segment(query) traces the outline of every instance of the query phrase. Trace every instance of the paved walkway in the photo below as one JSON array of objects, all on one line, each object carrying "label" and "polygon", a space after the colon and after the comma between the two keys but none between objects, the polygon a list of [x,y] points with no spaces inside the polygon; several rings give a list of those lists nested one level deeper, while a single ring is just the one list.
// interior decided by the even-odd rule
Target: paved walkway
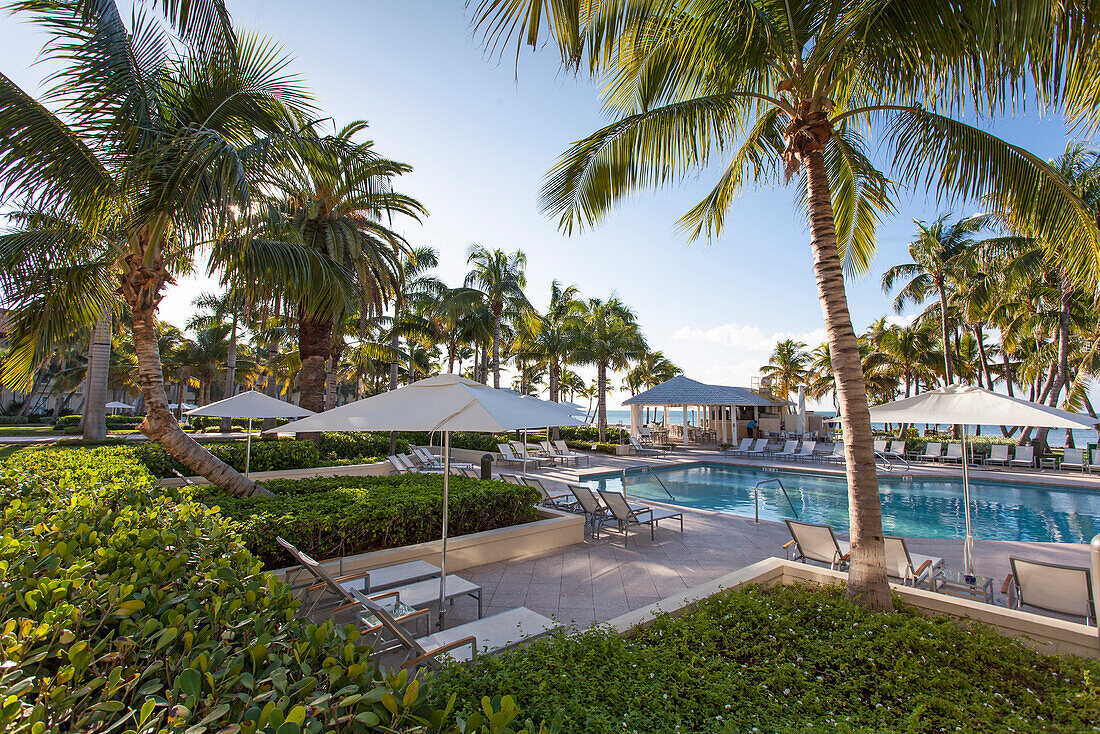
[{"label": "paved walkway", "polygon": [[[535,557],[466,569],[459,574],[483,587],[486,615],[521,605],[580,627],[607,620],[688,589],[765,558],[785,555],[781,545],[791,539],[783,523],[762,521],[758,526],[746,517],[701,510],[684,510],[684,534],[678,533],[678,523],[665,521],[652,541],[646,530],[632,530],[627,548],[619,534],[606,535]],[[1077,565],[1089,565],[1088,548],[1084,545],[990,541],[975,541],[975,566],[980,574],[994,577],[996,593],[1008,572],[1008,556],[1012,554]],[[687,460],[719,460],[715,452],[680,452],[674,459],[599,456],[590,469],[582,467],[579,474],[613,471],[630,466],[676,463]],[[962,540],[916,538],[909,540],[910,551],[943,557],[949,568],[962,568]],[[557,468],[540,471],[536,475],[564,489],[564,483],[578,479],[576,468]],[[451,614],[449,625],[476,617],[476,605],[460,599]],[[959,468],[921,467],[920,473],[959,474]],[[1074,477],[1071,482],[1100,489],[1100,478]],[[1026,473],[1018,471],[989,471],[1002,481]],[[1027,482],[1045,474],[1047,480],[1064,479],[1047,472],[1026,472]]]}]

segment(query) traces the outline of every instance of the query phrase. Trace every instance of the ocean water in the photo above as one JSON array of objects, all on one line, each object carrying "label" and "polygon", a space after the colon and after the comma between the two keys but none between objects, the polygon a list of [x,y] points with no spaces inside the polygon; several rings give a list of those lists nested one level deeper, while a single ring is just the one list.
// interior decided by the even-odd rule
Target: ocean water
[{"label": "ocean water", "polygon": [[[1091,443],[1099,443],[1097,431],[1082,429],[1074,429],[1074,442],[1077,447],[1084,447]],[[630,411],[627,409],[607,410],[609,425],[621,424],[628,427],[630,420]],[[1048,443],[1052,446],[1061,446],[1065,444],[1065,431],[1061,429],[1051,429],[1048,435]],[[982,425],[979,433],[984,436],[1003,436],[999,426],[989,425]],[[678,408],[669,410],[669,423],[681,424],[681,412]],[[819,415],[835,416],[835,412],[829,411],[814,412]],[[662,414],[658,408],[657,420],[661,420]],[[882,428],[883,424],[874,424],[874,428]],[[595,423],[594,413],[591,419]]]}]

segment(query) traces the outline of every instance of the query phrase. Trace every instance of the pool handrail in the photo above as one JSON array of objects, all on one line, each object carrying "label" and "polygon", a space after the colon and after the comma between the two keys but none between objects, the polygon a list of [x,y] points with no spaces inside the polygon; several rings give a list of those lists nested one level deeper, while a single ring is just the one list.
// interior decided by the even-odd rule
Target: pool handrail
[{"label": "pool handrail", "polygon": [[754,486],[754,508],[755,516],[754,523],[759,525],[759,507],[758,503],[759,495],[759,489],[762,484],[774,483],[778,485],[782,491],[788,502],[796,519],[799,519],[798,513],[785,488],[781,481],[777,478],[769,478],[757,482]]}]

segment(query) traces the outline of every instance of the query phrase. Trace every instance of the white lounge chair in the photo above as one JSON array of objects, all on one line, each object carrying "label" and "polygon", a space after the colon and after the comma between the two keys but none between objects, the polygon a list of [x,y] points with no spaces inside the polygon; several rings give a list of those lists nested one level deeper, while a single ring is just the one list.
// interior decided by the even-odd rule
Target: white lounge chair
[{"label": "white lounge chair", "polygon": [[1034,450],[1032,446],[1028,445],[1026,446],[1016,446],[1014,458],[1009,461],[1009,466],[1034,467]]},{"label": "white lounge chair", "polygon": [[559,454],[566,457],[571,458],[579,464],[579,460],[584,459],[587,465],[590,465],[590,458],[587,454],[582,454],[572,451],[564,440],[559,439],[553,442],[554,447],[557,449]]},{"label": "white lounge chair", "polygon": [[461,474],[469,478],[481,480],[481,475],[480,471],[476,469],[471,467],[472,468],[460,468]]},{"label": "white lounge chair", "polygon": [[568,461],[576,462],[576,455],[569,453],[561,453],[548,441],[539,441],[539,444],[546,456],[553,461],[558,461],[564,464]]},{"label": "white lounge chair", "polygon": [[888,440],[875,440],[874,443],[873,449],[875,453],[885,455],[887,448]]},{"label": "white lounge chair", "polygon": [[836,538],[832,528],[828,525],[789,520],[785,521],[793,539],[782,546],[786,550],[788,559],[801,562],[815,561],[827,564],[832,569],[843,570],[847,567],[851,544]]},{"label": "white lounge chair", "polygon": [[643,446],[637,437],[630,436],[629,442],[636,455],[660,455],[663,451],[655,447]]},{"label": "white lounge chair", "polygon": [[422,463],[418,463],[411,458],[407,453],[399,453],[397,456],[407,467],[412,472],[431,474],[441,474],[443,470],[442,466],[431,465]]},{"label": "white lounge chair", "polygon": [[509,473],[500,473],[498,476],[499,480],[503,482],[520,486],[526,486],[521,478],[517,475]]},{"label": "white lounge chair", "polygon": [[398,474],[408,473],[413,471],[413,469],[400,460],[398,456],[394,455],[389,455],[387,459]]},{"label": "white lounge chair", "polygon": [[1091,452],[1088,467],[1087,467],[1090,474],[1096,471],[1100,470],[1100,449]]},{"label": "white lounge chair", "polygon": [[915,457],[922,461],[937,461],[941,458],[942,450],[942,442],[930,442],[926,444],[924,453]]},{"label": "white lounge chair", "polygon": [[513,449],[516,456],[527,460],[536,462],[539,467],[544,465],[549,466],[554,462],[549,458],[544,456],[540,456],[532,454],[530,447],[521,441],[512,441],[509,442]]},{"label": "white lounge chair", "polygon": [[918,586],[925,583],[930,584],[932,577],[942,574],[944,569],[944,562],[942,558],[909,552],[904,538],[891,536],[884,536],[887,572],[889,576],[901,580],[905,585]]},{"label": "white lounge chair", "polygon": [[773,458],[779,459],[792,458],[799,452],[797,452],[798,440],[789,440],[785,442],[783,449],[773,454]]},{"label": "white lounge chair", "polygon": [[906,460],[906,441],[904,440],[891,441],[888,449],[885,453],[885,457],[888,459],[896,459],[904,461]]},{"label": "white lounge chair", "polygon": [[816,441],[809,440],[811,441],[804,441],[800,450],[791,457],[798,461],[804,460],[809,461],[813,460],[816,447]]},{"label": "white lounge chair", "polygon": [[422,666],[438,669],[445,658],[461,661],[468,661],[483,653],[494,653],[558,629],[562,624],[524,607],[517,608],[419,638],[414,637],[381,605],[358,592],[354,592],[363,607],[360,622],[369,629],[381,631],[391,636],[395,644],[394,648],[403,650],[402,668]]},{"label": "white lounge chair", "polygon": [[1061,565],[1009,556],[1012,572],[1005,580],[1001,593],[1007,595],[1009,606],[1018,609],[1025,606],[1083,619],[1086,624],[1096,624],[1096,610],[1092,590],[1091,572],[1088,568]]},{"label": "white lounge chair", "polygon": [[537,460],[518,456],[514,453],[513,449],[509,444],[501,443],[496,445],[501,455],[500,461],[515,464],[519,464],[525,468],[529,465],[534,465],[536,468],[540,466],[541,462]]},{"label": "white lounge chair", "polygon": [[945,463],[949,461],[957,463],[961,463],[963,456],[961,443],[947,443],[947,451],[945,455],[940,458]]},{"label": "white lounge chair", "polygon": [[747,457],[762,457],[769,453],[768,448],[769,438],[758,438],[756,441],[752,449],[743,453]]},{"label": "white lounge chair", "polygon": [[990,456],[984,459],[983,464],[987,465],[991,464],[995,464],[1003,466],[1007,464],[1009,460],[1008,451],[1010,447],[1006,444],[992,444]]},{"label": "white lounge chair", "polygon": [[843,443],[838,441],[838,442],[833,443],[831,453],[823,454],[821,456],[822,460],[826,462],[837,463],[842,463],[846,462],[845,447]]},{"label": "white lounge chair", "polygon": [[599,494],[613,519],[617,522],[620,531],[624,538],[624,548],[628,543],[628,533],[631,526],[649,525],[651,532],[651,540],[655,539],[655,530],[660,520],[678,518],[680,523],[680,532],[683,533],[683,513],[675,511],[647,507],[637,508],[631,507],[624,495],[616,491],[598,490]]},{"label": "white lounge chair", "polygon": [[1065,448],[1063,458],[1059,465],[1061,469],[1075,469],[1079,471],[1084,472],[1086,468],[1084,458],[1084,450],[1077,448]]},{"label": "white lounge chair", "polygon": [[736,455],[742,454],[747,452],[751,449],[753,442],[752,438],[747,437],[742,439],[740,444],[735,447],[731,447],[722,451],[723,454]]}]

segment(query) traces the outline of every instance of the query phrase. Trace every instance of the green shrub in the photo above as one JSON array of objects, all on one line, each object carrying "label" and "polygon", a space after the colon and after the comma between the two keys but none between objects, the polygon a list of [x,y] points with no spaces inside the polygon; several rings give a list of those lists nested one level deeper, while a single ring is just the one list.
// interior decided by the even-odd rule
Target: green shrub
[{"label": "green shrub", "polygon": [[[327,463],[367,463],[389,455],[390,437],[389,432],[332,432],[321,434],[320,451],[322,458]],[[397,438],[396,443],[396,452],[403,453],[408,451],[409,443],[405,438]]]},{"label": "green shrub", "polygon": [[[384,677],[370,664],[369,651],[353,627],[310,626],[294,618],[297,606],[287,587],[264,573],[232,531],[232,525],[182,493],[160,490],[140,463],[103,451],[22,452],[0,471],[0,489],[4,502],[0,570],[0,726],[12,733],[83,732],[221,732],[294,734],[322,732],[456,732],[447,712],[427,705],[428,686],[403,675]],[[500,700],[493,715],[512,721],[517,714],[510,700]],[[485,721],[468,722],[465,731],[478,730]]]},{"label": "green shrub", "polygon": [[[310,441],[297,441],[290,438],[274,441],[253,441],[251,449],[250,470],[258,472],[315,467],[321,465],[321,458],[316,444]],[[174,477],[176,471],[187,476],[192,472],[163,449],[158,443],[148,442],[117,450],[124,452],[128,451],[157,478]],[[203,444],[212,454],[238,471],[244,471],[246,452],[246,441],[237,441]]]},{"label": "green shrub", "polygon": [[[292,561],[274,540],[278,534],[314,557],[324,559],[435,540],[441,536],[442,512],[442,476],[409,474],[383,477],[334,477],[299,480],[271,480],[263,485],[278,496],[236,498],[211,487],[196,495],[202,501],[220,506],[222,513],[237,522],[244,544],[271,569],[290,565]],[[534,489],[493,481],[483,481],[454,476],[450,478],[449,533],[456,536],[535,521],[538,493]]]},{"label": "green shrub", "polygon": [[[220,430],[221,418],[217,417],[197,416],[187,417],[187,429],[194,431],[216,431]],[[231,419],[231,429],[237,431],[246,431],[248,427],[248,423],[247,419],[237,418]],[[261,421],[253,420],[252,427],[254,431],[259,429]]]},{"label": "green shrub", "polygon": [[617,448],[617,444],[569,440],[566,441],[568,448],[585,451],[591,451],[608,454],[615,455]]},{"label": "green shrub", "polygon": [[[108,430],[130,430],[137,429],[143,419],[143,416],[117,415],[108,415],[106,418],[106,426]],[[68,415],[60,417],[54,425],[54,430],[60,432],[70,432],[74,431],[79,432],[79,426],[82,415]]]},{"label": "green shrub", "polygon": [[[497,453],[497,443],[505,443],[516,438],[514,434],[496,434],[469,432],[452,432],[451,437],[451,444],[452,448],[490,452]],[[442,445],[442,436],[438,431],[431,435],[427,432],[399,432],[398,437],[413,445]]]},{"label": "green shrub", "polygon": [[1070,657],[1044,656],[979,624],[965,625],[900,607],[896,613],[872,613],[843,599],[843,590],[783,586],[741,590],[712,597],[679,618],[664,617],[630,637],[601,629],[569,637],[553,636],[501,655],[480,657],[475,665],[450,666],[437,679],[430,695],[438,703],[457,693],[457,712],[475,711],[478,691],[509,692],[532,718],[561,716],[562,731],[575,732],[825,732],[1082,732],[1100,724],[1100,663]]},{"label": "green shrub", "polygon": [[25,425],[29,424],[34,425],[39,424],[40,420],[38,416],[0,415],[0,426]]}]

